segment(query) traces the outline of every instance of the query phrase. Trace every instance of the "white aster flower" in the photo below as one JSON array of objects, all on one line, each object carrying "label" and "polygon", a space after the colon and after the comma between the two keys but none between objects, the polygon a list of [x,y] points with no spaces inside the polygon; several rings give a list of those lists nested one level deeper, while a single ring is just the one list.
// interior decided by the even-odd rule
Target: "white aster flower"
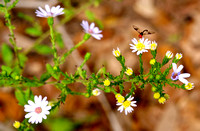
[{"label": "white aster flower", "polygon": [[156,50],[157,46],[157,43],[154,41],[153,40],[150,46],[151,51],[152,50]]},{"label": "white aster flower", "polygon": [[30,105],[24,105],[24,109],[25,107],[24,111],[26,112],[30,112],[24,116],[26,117],[24,118],[31,118],[27,121],[30,123],[35,124],[33,123],[37,124],[42,122],[42,119],[46,119],[47,117],[46,115],[50,114],[49,110],[51,109],[51,106],[46,106],[48,105],[48,101],[46,101],[47,97],[44,97],[43,100],[41,94],[38,98],[38,96],[34,96],[34,98],[35,104],[33,101],[29,100],[28,103]]},{"label": "white aster flower", "polygon": [[190,90],[192,90],[194,87],[194,83],[193,83],[187,82],[189,83],[185,83],[185,89]]},{"label": "white aster flower", "polygon": [[113,51],[112,52],[115,57],[119,57],[121,54],[121,53],[118,47],[117,46],[117,50],[113,49]]},{"label": "white aster flower", "polygon": [[173,57],[173,53],[171,51],[167,51],[166,53],[166,57],[170,59],[171,58]]},{"label": "white aster flower", "polygon": [[103,31],[99,30],[99,28],[94,26],[96,25],[93,23],[92,23],[89,25],[87,21],[83,20],[81,24],[82,28],[83,26],[84,32],[89,34],[98,40],[99,40],[104,36],[101,34],[99,34]]},{"label": "white aster flower", "polygon": [[171,78],[173,80],[179,80],[183,83],[185,84],[189,82],[184,78],[190,77],[190,74],[188,73],[181,73],[183,74],[180,73],[183,68],[183,65],[180,65],[177,69],[177,65],[174,63],[172,63],[173,71]]},{"label": "white aster flower", "polygon": [[133,72],[132,68],[128,67],[125,72],[125,74],[127,74],[129,76],[133,74]]},{"label": "white aster flower", "polygon": [[132,52],[137,52],[137,55],[142,54],[144,52],[148,52],[147,48],[148,49],[150,49],[150,41],[147,39],[141,38],[138,40],[137,41],[134,37],[132,40],[132,41],[134,44],[135,45],[131,44],[128,44],[131,46],[130,49],[133,49]]},{"label": "white aster flower", "polygon": [[182,58],[182,54],[181,53],[177,53],[175,56],[176,59],[181,59]]},{"label": "white aster flower", "polygon": [[132,108],[138,106],[134,103],[136,103],[136,101],[131,101],[135,98],[130,96],[126,101],[119,103],[121,102],[117,102],[116,106],[117,105],[121,107],[118,108],[118,111],[123,112],[121,111],[125,110],[125,115],[127,115],[127,113],[131,113],[134,109]]},{"label": "white aster flower", "polygon": [[47,18],[50,17],[56,17],[56,16],[64,14],[63,9],[64,11],[64,8],[60,8],[60,5],[59,5],[55,7],[54,6],[51,8],[50,9],[49,5],[45,5],[45,10],[40,7],[37,8],[40,10],[36,10],[35,14],[36,12],[36,16],[41,17]]},{"label": "white aster flower", "polygon": [[94,96],[97,96],[101,94],[100,90],[97,88],[93,90],[92,93]]}]

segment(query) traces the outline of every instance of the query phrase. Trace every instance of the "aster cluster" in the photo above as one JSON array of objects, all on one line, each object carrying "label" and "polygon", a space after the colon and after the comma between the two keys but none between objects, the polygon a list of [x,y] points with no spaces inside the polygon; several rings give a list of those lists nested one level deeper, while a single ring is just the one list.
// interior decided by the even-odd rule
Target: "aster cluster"
[{"label": "aster cluster", "polygon": [[[120,113],[124,111],[126,115],[133,112],[135,107],[137,107],[136,102],[137,101],[133,101],[136,88],[144,89],[146,85],[151,85],[153,93],[153,97],[161,104],[163,104],[169,99],[169,95],[165,93],[163,87],[167,84],[171,86],[176,88],[180,88],[190,90],[194,88],[194,84],[188,81],[189,73],[180,73],[184,67],[183,65],[177,65],[178,61],[182,58],[182,54],[178,53],[174,56],[171,51],[167,51],[161,63],[156,60],[157,49],[157,45],[156,41],[151,41],[143,37],[138,39],[134,38],[131,40],[130,49],[139,56],[139,64],[140,70],[137,76],[134,72],[134,68],[126,66],[125,59],[118,47],[112,50],[113,54],[117,60],[121,65],[120,75],[114,76],[108,72],[106,72],[105,67],[102,67],[96,74],[92,73],[89,77],[83,67],[84,65],[91,55],[90,53],[86,53],[83,61],[74,74],[70,74],[70,75],[66,72],[62,72],[58,67],[64,62],[66,57],[90,38],[91,36],[100,41],[103,37],[102,30],[95,26],[95,23],[88,24],[90,23],[84,19],[80,25],[85,33],[82,41],[77,44],[68,51],[64,53],[62,57],[58,55],[55,44],[55,31],[53,27],[54,21],[54,17],[64,14],[64,8],[61,8],[59,5],[55,7],[54,6],[50,8],[49,5],[45,5],[45,10],[40,7],[36,11],[36,16],[46,18],[48,19],[48,23],[50,30],[50,34],[54,59],[54,65],[53,67],[49,64],[46,65],[47,70],[47,74],[43,74],[39,80],[35,78],[37,80],[29,80],[29,79],[13,73],[11,68],[9,67],[2,66],[2,71],[1,75],[2,79],[5,75],[6,80],[11,78],[15,80],[13,83],[17,81],[21,85],[25,86],[29,85],[37,87],[46,84],[46,80],[52,77],[57,81],[54,81],[55,85],[62,91],[59,98],[55,105],[51,102],[47,101],[47,97],[37,96],[30,93],[30,88],[26,90],[26,93],[22,90],[16,93],[16,96],[18,96],[18,100],[23,102],[19,103],[19,104],[24,106],[24,111],[28,114],[24,115],[27,121],[20,123],[19,121],[15,121],[13,124],[14,127],[18,129],[25,129],[31,125],[30,124],[37,124],[42,123],[43,119],[47,119],[47,115],[62,103],[64,103],[66,98],[68,94],[78,95],[82,95],[86,97],[95,96],[99,96],[102,92],[111,93],[115,94],[116,102],[116,106],[120,106],[117,109]],[[149,73],[144,72],[143,65],[142,54],[149,51],[150,50],[152,57],[149,62],[151,66]],[[72,91],[69,87],[68,89],[68,85],[76,82],[81,82],[86,88],[86,92],[80,92]],[[124,86],[128,81],[131,85],[129,91],[128,93]],[[171,64],[164,71],[160,71],[162,67],[167,65],[170,61],[172,60]],[[175,81],[180,81],[183,85],[176,84]],[[168,76],[172,68],[173,70],[172,74]]]},{"label": "aster cluster", "polygon": [[[181,73],[182,68],[183,70],[183,65],[177,66],[178,61],[182,58],[182,54],[181,53],[177,53],[173,59],[173,54],[171,51],[167,51],[164,58],[163,59],[162,63],[160,63],[154,58],[156,58],[157,50],[157,42],[155,41],[151,41],[143,37],[138,39],[134,38],[131,40],[133,44],[130,44],[130,49],[138,55],[139,55],[140,63],[140,74],[138,78],[143,80],[141,81],[146,82],[148,82],[151,86],[152,84],[152,90],[154,93],[153,97],[158,100],[159,104],[164,104],[169,98],[169,94],[164,93],[163,86],[165,86],[165,84],[170,84],[168,85],[188,90],[190,90],[194,88],[194,84],[188,81],[186,78],[190,77],[190,73]],[[150,50],[153,57],[149,62],[151,66],[150,72],[146,75],[143,74],[143,68],[142,64],[143,64],[141,57],[144,52],[148,52],[148,50]],[[115,49],[114,48],[112,52],[118,61],[120,61],[120,56],[122,59],[122,56],[119,48]],[[124,71],[126,75],[130,76],[134,73],[133,72],[132,68],[128,67],[125,67],[125,71]],[[172,58],[172,62],[168,68],[163,72],[161,72],[161,68],[167,64]],[[172,82],[178,80],[184,84],[182,86],[172,83]],[[170,79],[166,78],[169,73],[169,72],[172,68],[173,70]],[[149,77],[145,80],[144,81],[144,76],[148,76]],[[144,84],[141,84],[143,85],[139,88],[144,88]],[[122,107],[120,107],[120,111],[122,111]],[[122,98],[121,96],[118,98]],[[119,105],[119,101],[117,105]]]}]

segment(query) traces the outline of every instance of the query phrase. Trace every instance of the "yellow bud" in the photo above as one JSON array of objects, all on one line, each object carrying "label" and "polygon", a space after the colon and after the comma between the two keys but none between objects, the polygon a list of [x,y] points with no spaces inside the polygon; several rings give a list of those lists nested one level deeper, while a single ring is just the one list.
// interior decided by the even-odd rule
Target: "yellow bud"
[{"label": "yellow bud", "polygon": [[115,95],[115,97],[116,99],[122,95],[118,93]]},{"label": "yellow bud", "polygon": [[150,62],[151,65],[154,65],[156,61],[155,59],[151,59]]},{"label": "yellow bud", "polygon": [[159,99],[160,97],[160,93],[156,92],[158,93],[154,93],[153,97],[156,99]]},{"label": "yellow bud", "polygon": [[14,127],[18,129],[20,126],[21,125],[19,121],[15,121],[13,124]]},{"label": "yellow bud", "polygon": [[164,104],[166,101],[165,97],[160,97],[158,100],[158,101],[160,104]]},{"label": "yellow bud", "polygon": [[169,99],[169,95],[168,94],[164,94],[164,98],[166,98],[166,100]]},{"label": "yellow bud", "polygon": [[109,86],[110,84],[110,82],[107,78],[104,82],[104,86]]},{"label": "yellow bud", "polygon": [[154,86],[152,88],[153,93],[154,92],[158,89]]},{"label": "yellow bud", "polygon": [[118,103],[123,103],[125,99],[123,96],[119,96],[117,99]]}]

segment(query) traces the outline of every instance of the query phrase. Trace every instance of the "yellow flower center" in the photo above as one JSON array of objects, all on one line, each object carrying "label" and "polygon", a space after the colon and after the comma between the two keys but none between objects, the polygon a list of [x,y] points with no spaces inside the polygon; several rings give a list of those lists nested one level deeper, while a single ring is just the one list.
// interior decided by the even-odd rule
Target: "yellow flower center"
[{"label": "yellow flower center", "polygon": [[159,98],[158,102],[161,104],[164,104],[166,100],[164,97],[160,97],[162,98]]},{"label": "yellow flower center", "polygon": [[125,109],[130,106],[131,102],[132,101],[127,100],[126,101],[122,103],[122,104],[124,108]]},{"label": "yellow flower center", "polygon": [[151,46],[151,50],[155,50],[157,48],[157,44],[156,43],[152,43]]},{"label": "yellow flower center", "polygon": [[14,127],[18,129],[20,126],[21,125],[19,121],[15,121],[13,124]]},{"label": "yellow flower center", "polygon": [[138,40],[138,43],[136,45],[137,50],[140,51],[145,49],[145,45]]},{"label": "yellow flower center", "polygon": [[125,99],[123,96],[118,96],[120,97],[116,98],[119,103],[123,103]]},{"label": "yellow flower center", "polygon": [[115,56],[118,57],[120,56],[120,51],[119,50],[115,50],[114,53]]},{"label": "yellow flower center", "polygon": [[125,73],[130,76],[131,75],[133,74],[133,70],[129,68],[128,69],[127,68]]},{"label": "yellow flower center", "polygon": [[193,87],[192,83],[187,83],[189,84],[185,85],[185,87],[187,90],[191,90]]},{"label": "yellow flower center", "polygon": [[109,86],[110,84],[110,82],[107,78],[104,82],[104,86]]},{"label": "yellow flower center", "polygon": [[160,93],[156,92],[158,93],[154,93],[153,97],[156,99],[159,99],[160,97]]}]

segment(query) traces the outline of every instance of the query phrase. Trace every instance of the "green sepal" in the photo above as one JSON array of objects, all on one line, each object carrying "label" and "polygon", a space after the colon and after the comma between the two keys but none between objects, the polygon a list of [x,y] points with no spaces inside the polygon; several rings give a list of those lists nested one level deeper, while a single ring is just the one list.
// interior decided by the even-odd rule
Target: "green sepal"
[{"label": "green sepal", "polygon": [[47,20],[49,26],[52,26],[54,23],[54,18],[52,17],[48,17]]},{"label": "green sepal", "polygon": [[88,40],[91,36],[90,34],[86,33],[83,38],[84,40]]}]

